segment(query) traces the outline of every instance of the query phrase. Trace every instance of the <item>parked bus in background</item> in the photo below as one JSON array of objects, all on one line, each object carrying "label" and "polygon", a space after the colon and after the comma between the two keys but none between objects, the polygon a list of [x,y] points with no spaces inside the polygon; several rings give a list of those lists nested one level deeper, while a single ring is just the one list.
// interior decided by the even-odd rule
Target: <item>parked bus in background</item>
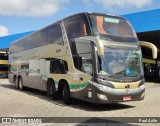
[{"label": "parked bus in background", "polygon": [[[160,68],[159,70],[160,66],[160,60],[159,62],[158,58],[153,58],[153,55],[154,53],[152,49],[155,48],[154,51],[156,50],[156,54],[158,55],[158,50],[156,46],[151,43],[148,45],[151,47],[152,45],[152,48],[146,48],[145,46],[142,46],[143,62],[144,66],[144,74],[145,72],[144,76],[146,81],[155,81],[153,82],[158,81],[160,81]],[[143,42],[144,44],[144,41]]]},{"label": "parked bus in background", "polygon": [[8,53],[3,51],[0,51],[0,78],[7,78],[8,76]]},{"label": "parked bus in background", "polygon": [[46,91],[48,95],[51,95],[53,99],[63,98],[65,104],[70,104],[72,98],[79,99],[99,104],[100,103],[107,103],[131,101],[136,101],[143,100],[145,92],[143,66],[141,48],[135,32],[128,20],[118,16],[96,13],[80,13],[61,20],[46,27],[12,43],[9,50],[10,54],[9,57],[10,67],[9,80],[11,83],[15,83],[16,87],[22,90],[26,87],[28,87]]}]

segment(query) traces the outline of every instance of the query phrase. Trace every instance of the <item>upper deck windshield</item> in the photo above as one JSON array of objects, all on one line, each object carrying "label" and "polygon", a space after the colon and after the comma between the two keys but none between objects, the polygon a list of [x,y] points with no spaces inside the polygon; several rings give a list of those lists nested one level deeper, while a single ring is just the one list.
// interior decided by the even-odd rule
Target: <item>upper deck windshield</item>
[{"label": "upper deck windshield", "polygon": [[103,39],[113,40],[113,41],[130,42],[137,42],[137,37],[135,32],[130,23],[126,20],[125,19],[111,16],[103,15],[96,15],[90,14],[89,17],[92,31],[94,36],[97,36]]}]

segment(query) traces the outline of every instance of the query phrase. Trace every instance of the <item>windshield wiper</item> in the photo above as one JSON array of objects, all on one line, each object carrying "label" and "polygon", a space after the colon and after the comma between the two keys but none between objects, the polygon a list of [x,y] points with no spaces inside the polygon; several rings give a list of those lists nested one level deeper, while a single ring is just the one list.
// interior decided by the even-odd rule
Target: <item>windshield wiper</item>
[{"label": "windshield wiper", "polygon": [[126,75],[125,70],[122,70],[122,71],[112,74],[98,74],[106,78],[107,77],[126,77]]},{"label": "windshield wiper", "polygon": [[115,73],[116,74],[111,74],[105,77],[125,77],[127,75],[123,74]]},{"label": "windshield wiper", "polygon": [[114,74],[109,75],[108,77],[125,77],[126,75],[125,71],[127,70],[123,70]]}]

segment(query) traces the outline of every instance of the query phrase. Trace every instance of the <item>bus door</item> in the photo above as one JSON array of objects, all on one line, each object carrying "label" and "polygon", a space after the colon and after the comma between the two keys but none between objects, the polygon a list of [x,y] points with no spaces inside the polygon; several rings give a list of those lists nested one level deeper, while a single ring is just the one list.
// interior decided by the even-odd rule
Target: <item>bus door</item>
[{"label": "bus door", "polygon": [[[92,43],[90,41],[86,40],[82,41],[84,40],[78,40],[80,41],[75,41],[75,47],[76,49],[74,53],[73,57],[75,68],[79,70],[79,83],[78,90],[80,90],[79,95],[80,98],[85,99],[92,98],[92,89],[93,91],[92,87],[88,87],[89,80],[90,80],[93,75],[93,54]],[[72,52],[73,54],[73,51]]]}]

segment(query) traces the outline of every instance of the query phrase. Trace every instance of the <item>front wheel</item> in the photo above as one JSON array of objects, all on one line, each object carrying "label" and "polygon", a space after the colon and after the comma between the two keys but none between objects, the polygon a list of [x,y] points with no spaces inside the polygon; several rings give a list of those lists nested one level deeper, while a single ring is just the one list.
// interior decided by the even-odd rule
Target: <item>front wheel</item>
[{"label": "front wheel", "polygon": [[21,78],[19,78],[19,83],[18,81],[19,89],[23,91],[24,89],[23,83],[23,79]]},{"label": "front wheel", "polygon": [[57,100],[58,99],[57,94],[57,93],[54,81],[51,79],[49,79],[47,83],[47,95],[52,96],[50,97],[54,100]]},{"label": "front wheel", "polygon": [[71,102],[70,90],[68,84],[64,84],[63,89],[63,97],[64,103],[68,105],[71,104],[72,100]]}]

